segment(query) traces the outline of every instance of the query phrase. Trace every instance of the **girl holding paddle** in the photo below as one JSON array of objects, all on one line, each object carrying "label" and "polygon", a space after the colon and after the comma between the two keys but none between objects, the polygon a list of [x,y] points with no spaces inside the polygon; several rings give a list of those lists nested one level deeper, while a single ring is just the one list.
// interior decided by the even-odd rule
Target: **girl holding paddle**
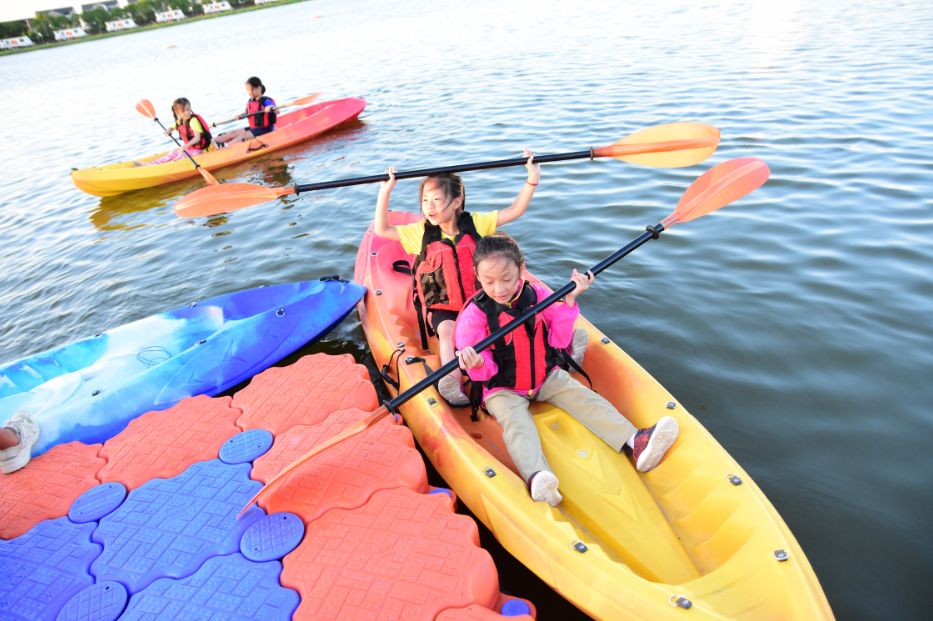
[{"label": "girl holding paddle", "polygon": [[[510,207],[505,209],[472,213],[465,211],[465,191],[461,178],[455,174],[440,174],[426,177],[419,190],[423,220],[409,225],[393,226],[388,224],[388,210],[390,195],[396,184],[395,167],[388,168],[389,180],[381,183],[376,204],[374,230],[376,235],[398,240],[407,253],[416,257],[412,265],[414,300],[421,330],[422,345],[426,350],[428,334],[437,334],[441,362],[446,363],[454,359],[454,329],[457,313],[476,291],[473,261],[473,253],[478,240],[493,233],[498,227],[516,219],[525,213],[540,180],[540,164],[533,162],[533,153],[525,148],[527,180]],[[460,384],[461,374],[455,371],[438,381],[438,391],[452,406],[461,407],[470,403]]]},{"label": "girl holding paddle", "polygon": [[272,98],[265,95],[266,89],[258,77],[253,76],[248,79],[245,84],[246,91],[249,96],[244,113],[236,116],[229,121],[247,119],[248,127],[233,130],[220,135],[216,139],[217,144],[221,147],[249,140],[275,130],[276,117],[276,103]]},{"label": "girl holding paddle", "polygon": [[575,298],[588,289],[595,278],[591,272],[581,274],[574,269],[571,278],[575,287],[559,302],[545,309],[509,335],[498,341],[489,349],[477,353],[472,347],[550,294],[543,285],[531,284],[522,277],[524,259],[516,242],[503,232],[479,239],[473,257],[477,278],[482,289],[465,305],[456,322],[455,339],[460,364],[474,382],[482,383],[485,406],[503,428],[503,440],[534,500],[555,506],[562,501],[556,477],[544,456],[540,440],[529,407],[531,401],[545,401],[565,410],[618,452],[628,447],[639,471],[646,472],[656,467],[678,436],[678,426],[673,418],[665,416],[650,428],[638,430],[605,399],[576,380],[557,364],[557,352],[570,344],[579,310]]},{"label": "girl holding paddle", "polygon": [[172,151],[157,159],[145,162],[134,162],[134,166],[143,166],[159,164],[179,160],[186,157],[185,152],[189,155],[196,155],[210,148],[212,137],[209,129],[209,125],[200,115],[193,112],[190,101],[183,97],[175,100],[172,105],[172,110],[175,121],[173,125],[165,129],[165,135],[170,136],[177,128],[181,142],[180,148]]}]

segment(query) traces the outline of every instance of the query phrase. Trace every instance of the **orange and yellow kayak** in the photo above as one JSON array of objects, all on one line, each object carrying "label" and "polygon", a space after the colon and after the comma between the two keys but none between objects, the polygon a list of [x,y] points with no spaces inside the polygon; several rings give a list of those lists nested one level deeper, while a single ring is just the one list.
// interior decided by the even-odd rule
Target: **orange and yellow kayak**
[{"label": "orange and yellow kayak", "polygon": [[[577,607],[595,618],[616,620],[735,619],[754,621],[812,621],[834,617],[808,559],[783,520],[753,480],[679,402],[607,336],[581,317],[578,325],[587,329],[591,341],[583,364],[595,387],[638,427],[649,426],[666,414],[676,418],[681,436],[660,466],[648,473],[637,472],[626,455],[615,452],[564,411],[538,402],[532,407],[546,456],[559,479],[564,502],[556,508],[532,501],[503,444],[501,429],[491,416],[471,423],[468,410],[449,407],[431,387],[401,406],[401,415],[430,460],[452,489],[510,553]],[[365,335],[378,365],[386,365],[398,349],[404,350],[390,369],[403,391],[426,376],[425,364],[434,370],[441,365],[434,351],[422,351],[410,293],[411,277],[393,270],[394,261],[407,258],[398,242],[374,236],[371,226],[360,246],[354,278],[368,290],[359,308]],[[417,215],[391,212],[391,224],[414,221]]]},{"label": "orange and yellow kayak", "polygon": [[[280,116],[277,121],[275,130],[252,140],[199,154],[195,158],[204,169],[213,170],[249,159],[308,140],[359,116],[367,103],[361,98],[348,98],[323,102]],[[180,160],[148,166],[137,166],[131,161],[75,170],[71,174],[72,181],[80,190],[96,196],[112,196],[131,191],[169,183],[197,175],[197,170],[189,159],[185,158]],[[165,151],[135,161],[143,163],[162,157]]]}]

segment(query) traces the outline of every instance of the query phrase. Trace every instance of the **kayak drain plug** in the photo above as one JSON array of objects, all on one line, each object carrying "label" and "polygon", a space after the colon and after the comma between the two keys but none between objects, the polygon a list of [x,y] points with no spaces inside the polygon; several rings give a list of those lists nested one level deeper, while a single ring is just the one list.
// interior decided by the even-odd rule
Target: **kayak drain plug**
[{"label": "kayak drain plug", "polygon": [[788,553],[784,549],[775,550],[773,554],[775,559],[781,562],[787,561],[789,557]]}]

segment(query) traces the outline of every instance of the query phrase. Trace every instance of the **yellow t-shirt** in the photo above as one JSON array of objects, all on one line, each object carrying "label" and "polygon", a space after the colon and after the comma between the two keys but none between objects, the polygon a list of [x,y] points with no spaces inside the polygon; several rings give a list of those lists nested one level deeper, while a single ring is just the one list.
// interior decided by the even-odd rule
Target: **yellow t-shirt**
[{"label": "yellow t-shirt", "polygon": [[[421,252],[422,240],[425,228],[425,219],[416,222],[395,227],[402,246],[408,254],[416,255]],[[495,233],[498,216],[498,210],[478,212],[470,212],[475,227],[479,236],[486,236]],[[447,235],[442,232],[442,236],[447,239],[454,239]]]}]

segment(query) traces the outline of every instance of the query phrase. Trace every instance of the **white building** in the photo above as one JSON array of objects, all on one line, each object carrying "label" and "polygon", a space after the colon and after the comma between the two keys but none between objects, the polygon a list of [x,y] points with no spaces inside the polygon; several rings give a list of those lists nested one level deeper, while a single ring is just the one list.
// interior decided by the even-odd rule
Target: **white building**
[{"label": "white building", "polygon": [[138,26],[132,18],[128,18],[126,19],[122,19],[105,22],[105,27],[107,32],[112,32],[125,30],[135,28]]},{"label": "white building", "polygon": [[258,5],[264,4],[281,1],[279,0],[254,0],[254,5]]},{"label": "white building", "polygon": [[63,41],[83,37],[87,35],[84,29],[79,27],[74,28],[70,28],[54,31],[54,37],[56,41]]},{"label": "white building", "polygon": [[155,13],[156,21],[160,23],[182,20],[186,18],[185,14],[179,9],[176,9],[167,11]]},{"label": "white building", "polygon": [[19,36],[21,37],[16,37],[0,39],[0,49],[4,50],[21,48],[24,47],[32,46],[33,44],[32,40],[27,36]]},{"label": "white building", "polygon": [[225,0],[221,1],[216,1],[202,4],[204,14],[217,13],[232,10],[232,8],[228,1]]}]

